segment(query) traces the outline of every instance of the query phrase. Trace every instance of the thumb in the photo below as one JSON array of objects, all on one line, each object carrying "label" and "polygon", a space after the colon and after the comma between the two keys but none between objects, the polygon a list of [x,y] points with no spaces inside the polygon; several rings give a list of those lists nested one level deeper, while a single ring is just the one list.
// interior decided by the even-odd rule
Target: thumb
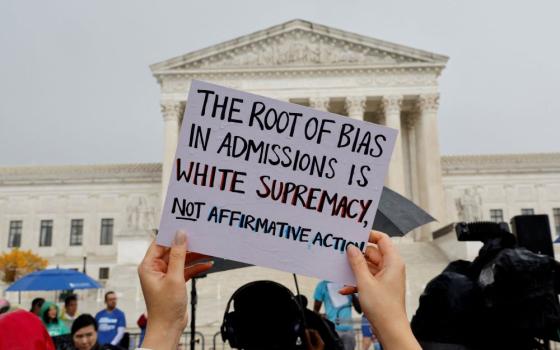
[{"label": "thumb", "polygon": [[347,249],[347,258],[354,275],[359,285],[360,284],[371,279],[372,276],[370,272],[366,261],[361,251],[355,246],[351,244]]},{"label": "thumb", "polygon": [[184,279],[184,267],[186,255],[187,243],[187,239],[185,231],[177,231],[169,254],[168,275],[174,276],[175,278],[179,278]]}]

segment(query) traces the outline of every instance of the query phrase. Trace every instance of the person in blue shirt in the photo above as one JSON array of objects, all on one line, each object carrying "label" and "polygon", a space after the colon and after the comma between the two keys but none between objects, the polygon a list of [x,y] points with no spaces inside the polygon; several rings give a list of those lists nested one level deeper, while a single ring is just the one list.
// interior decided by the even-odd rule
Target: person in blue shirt
[{"label": "person in blue shirt", "polygon": [[352,325],[352,297],[348,295],[342,295],[337,292],[344,286],[323,280],[319,282],[315,289],[314,296],[314,311],[318,313],[324,303],[325,308],[325,316],[327,319],[335,324],[335,328],[341,339],[346,350],[354,350],[356,343],[355,336]]},{"label": "person in blue shirt", "polygon": [[116,346],[123,338],[126,326],[126,320],[125,315],[121,310],[117,308],[117,296],[115,292],[110,291],[105,294],[105,300],[106,308],[98,312],[95,317],[98,325],[98,344],[103,345],[108,344]]}]

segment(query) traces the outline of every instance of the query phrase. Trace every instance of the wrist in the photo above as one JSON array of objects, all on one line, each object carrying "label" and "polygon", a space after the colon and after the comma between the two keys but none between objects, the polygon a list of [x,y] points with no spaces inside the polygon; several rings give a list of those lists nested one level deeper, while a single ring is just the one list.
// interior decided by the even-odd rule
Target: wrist
[{"label": "wrist", "polygon": [[375,330],[376,334],[385,350],[422,350],[412,331],[409,323],[405,316],[404,318],[394,319],[390,322],[386,322],[384,326]]},{"label": "wrist", "polygon": [[153,320],[149,320],[146,330],[146,334],[142,346],[154,350],[174,350],[176,349],[183,331],[182,327],[177,327],[177,325],[169,325]]}]

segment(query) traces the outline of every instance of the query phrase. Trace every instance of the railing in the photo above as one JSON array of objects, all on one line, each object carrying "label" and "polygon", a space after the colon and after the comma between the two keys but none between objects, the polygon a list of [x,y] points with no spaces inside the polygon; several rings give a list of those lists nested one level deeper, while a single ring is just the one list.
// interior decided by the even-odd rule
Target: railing
[{"label": "railing", "polygon": [[[225,350],[226,348],[226,343],[222,341],[221,332],[219,331],[215,333],[212,339],[212,348],[211,346],[210,350],[218,350],[216,339],[219,337],[219,341],[221,345],[220,350]],[[228,347],[229,349],[229,346]]]}]

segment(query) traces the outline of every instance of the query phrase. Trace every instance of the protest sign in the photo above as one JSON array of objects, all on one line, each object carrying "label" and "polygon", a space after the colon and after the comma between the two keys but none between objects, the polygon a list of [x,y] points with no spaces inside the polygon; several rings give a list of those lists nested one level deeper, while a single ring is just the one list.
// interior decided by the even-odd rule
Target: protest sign
[{"label": "protest sign", "polygon": [[192,81],[168,189],[163,208],[157,243],[170,246],[177,229],[186,230],[189,241],[189,250],[215,256],[349,284],[355,283],[344,252],[350,243],[364,250],[377,208],[397,132],[390,128],[199,81]]}]

